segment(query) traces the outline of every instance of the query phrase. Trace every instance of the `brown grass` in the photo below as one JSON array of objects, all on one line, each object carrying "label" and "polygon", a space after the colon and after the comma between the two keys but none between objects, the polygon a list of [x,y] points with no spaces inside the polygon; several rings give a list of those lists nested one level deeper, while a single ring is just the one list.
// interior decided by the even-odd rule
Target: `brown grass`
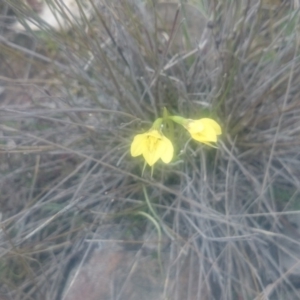
[{"label": "brown grass", "polygon": [[[295,283],[300,279],[295,270],[299,261],[299,230],[292,217],[299,214],[299,145],[300,141],[299,62],[299,15],[291,3],[270,7],[261,1],[198,1],[187,4],[123,1],[94,1],[93,17],[71,20],[72,28],[68,30],[54,31],[37,18],[36,23],[43,29],[38,32],[27,30],[22,34],[11,31],[6,23],[2,23],[0,39],[1,84],[4,88],[0,101],[0,207],[2,214],[0,240],[0,292],[9,299],[62,299],[66,278],[74,260],[80,261],[89,250],[87,239],[145,241],[142,247],[155,254],[157,248],[148,246],[147,237],[156,235],[154,223],[136,214],[139,210],[150,214],[162,230],[165,297],[180,298],[183,292],[175,288],[183,279],[178,274],[191,274],[188,278],[197,276],[198,284],[187,285],[188,299],[200,299],[205,294],[210,299],[260,299],[264,292],[272,299],[299,299],[300,294]],[[129,147],[133,136],[148,129],[155,118],[160,117],[164,106],[172,113],[192,118],[213,117],[221,124],[224,131],[217,151],[187,140],[186,133],[176,128],[176,155],[170,165],[156,164],[152,179],[148,167],[142,177],[143,160],[130,158]],[[17,1],[7,0],[1,5],[2,20],[8,20],[12,8],[23,23],[27,7],[17,6]],[[144,187],[155,211],[155,216],[145,201]],[[286,260],[292,260],[292,267],[286,265]]]}]

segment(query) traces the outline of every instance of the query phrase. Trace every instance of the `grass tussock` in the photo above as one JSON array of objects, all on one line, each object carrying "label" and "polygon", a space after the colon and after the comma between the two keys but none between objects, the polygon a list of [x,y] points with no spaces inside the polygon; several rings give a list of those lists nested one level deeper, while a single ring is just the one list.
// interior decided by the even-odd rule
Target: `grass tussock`
[{"label": "grass tussock", "polygon": [[[264,1],[191,1],[175,3],[155,1],[75,1],[80,9],[73,15],[58,1],[47,1],[59,16],[60,30],[55,30],[19,1],[5,0],[1,7],[0,61],[1,65],[0,134],[0,208],[2,214],[0,240],[0,292],[9,299],[62,299],[67,274],[74,259],[90,250],[86,241],[99,239],[132,241],[144,239],[143,246],[147,248],[148,238],[159,233],[158,255],[165,285],[162,297],[173,299],[180,297],[180,280],[168,286],[172,278],[185,274],[189,281],[186,299],[231,299],[262,299],[263,295],[272,299],[300,299],[297,269],[299,246],[297,227],[291,218],[299,213],[299,180],[300,114],[299,13],[296,0],[279,3]],[[187,133],[175,127],[175,155],[171,164],[156,163],[153,174],[147,167],[142,177],[143,160],[130,157],[129,148],[134,135],[147,131],[155,119],[161,117],[164,106],[171,113],[189,118],[212,117],[222,125],[223,133],[217,150],[188,140]],[[26,29],[21,33],[11,30],[15,14]],[[30,16],[40,31],[32,30],[26,16]],[[287,258],[293,261],[293,267],[284,265]]]}]

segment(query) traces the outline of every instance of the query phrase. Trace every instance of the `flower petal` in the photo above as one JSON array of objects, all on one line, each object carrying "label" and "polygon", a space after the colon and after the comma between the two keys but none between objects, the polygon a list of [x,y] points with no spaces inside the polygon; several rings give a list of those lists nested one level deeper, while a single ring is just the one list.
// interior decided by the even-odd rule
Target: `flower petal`
[{"label": "flower petal", "polygon": [[155,137],[157,139],[161,139],[163,137],[162,133],[160,133],[157,129],[153,129],[147,132],[147,136]]},{"label": "flower petal", "polygon": [[150,152],[148,149],[145,149],[145,151],[143,153],[144,158],[149,165],[152,166],[158,161],[161,155],[158,146],[154,149],[154,150]]},{"label": "flower petal", "polygon": [[161,145],[163,137],[163,136],[158,130],[154,129],[147,133],[147,138],[145,143],[145,147],[143,151],[143,154],[144,158],[149,165],[152,166],[158,161],[161,156]]},{"label": "flower petal", "polygon": [[192,138],[200,142],[216,142],[217,140],[217,136],[215,130],[211,127],[206,127],[200,132],[190,132]]},{"label": "flower petal", "polygon": [[163,138],[162,142],[163,144],[163,151],[161,153],[161,158],[163,162],[167,164],[168,163],[172,160],[174,151],[174,148],[172,143],[168,138],[164,137]]},{"label": "flower petal", "polygon": [[158,161],[159,157],[157,154],[157,153],[144,152],[143,155],[143,156],[145,160],[148,164],[150,166],[152,166]]},{"label": "flower petal", "polygon": [[139,134],[135,136],[133,141],[131,145],[131,155],[134,157],[141,155],[144,151],[146,142],[147,140],[147,136],[144,134]]},{"label": "flower petal", "polygon": [[210,142],[217,142],[217,135],[221,135],[221,128],[219,124],[215,121],[213,119],[207,118],[201,118],[203,119],[195,120],[190,120],[190,121],[187,126],[187,129],[191,135],[193,139],[211,146]]},{"label": "flower petal", "polygon": [[186,129],[191,133],[196,133],[200,132],[204,129],[204,125],[201,120],[201,119],[199,120],[190,120],[187,124]]},{"label": "flower petal", "polygon": [[199,120],[203,125],[204,128],[210,127],[211,128],[215,131],[216,135],[221,135],[222,131],[220,126],[217,122],[212,119],[208,118],[203,118]]}]

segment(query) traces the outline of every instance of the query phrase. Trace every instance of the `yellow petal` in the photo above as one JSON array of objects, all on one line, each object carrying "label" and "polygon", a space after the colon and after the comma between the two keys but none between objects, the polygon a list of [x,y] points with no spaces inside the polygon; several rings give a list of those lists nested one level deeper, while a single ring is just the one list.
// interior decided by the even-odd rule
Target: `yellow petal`
[{"label": "yellow petal", "polygon": [[149,136],[156,137],[154,138],[160,139],[164,136],[156,129],[153,129],[149,131],[148,130],[147,135]]},{"label": "yellow petal", "polygon": [[174,151],[174,149],[173,145],[171,141],[165,137],[163,137],[163,151],[161,153],[161,158],[163,162],[167,164],[168,163],[172,160]]},{"label": "yellow petal", "polygon": [[160,157],[160,153],[158,148],[155,149],[155,150],[151,152],[147,149],[145,149],[145,151],[143,153],[144,158],[149,165],[152,166],[157,162]]},{"label": "yellow petal", "polygon": [[188,123],[187,128],[193,139],[211,146],[210,142],[217,142],[217,135],[221,135],[221,128],[219,124],[215,121],[209,118],[203,118],[199,120],[192,120]]},{"label": "yellow petal", "polygon": [[131,145],[131,155],[134,157],[141,155],[144,151],[146,141],[147,137],[145,134],[139,134],[135,136],[133,141]]},{"label": "yellow petal", "polygon": [[215,131],[216,135],[220,135],[222,132],[220,125],[215,121],[213,119],[207,118],[203,118],[199,120],[203,125],[204,128],[210,127],[211,128]]},{"label": "yellow petal", "polygon": [[196,132],[190,132],[191,136],[196,140],[202,142],[208,141],[212,142],[216,142],[217,140],[217,136],[215,130],[210,126],[205,126],[202,131]]},{"label": "yellow petal", "polygon": [[161,156],[161,150],[160,150],[163,137],[163,135],[157,130],[156,129],[149,131],[147,134],[147,138],[145,142],[145,146],[143,152],[143,154],[144,158],[149,165],[152,166],[156,163]]},{"label": "yellow petal", "polygon": [[204,129],[204,125],[201,120],[201,119],[199,120],[189,120],[191,121],[187,123],[186,129],[191,133],[195,133],[200,132]]},{"label": "yellow petal", "polygon": [[204,142],[202,143],[209,142],[216,142],[217,140],[217,136],[212,128],[207,128],[202,131],[203,132],[195,133],[191,133],[192,138],[200,142]]}]

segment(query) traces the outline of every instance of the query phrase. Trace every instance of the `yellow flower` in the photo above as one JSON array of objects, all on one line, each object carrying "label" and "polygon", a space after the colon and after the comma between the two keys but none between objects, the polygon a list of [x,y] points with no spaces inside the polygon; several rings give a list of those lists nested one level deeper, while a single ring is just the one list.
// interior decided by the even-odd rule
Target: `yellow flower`
[{"label": "yellow flower", "polygon": [[213,119],[207,118],[201,118],[203,119],[195,120],[188,119],[182,125],[188,130],[191,135],[191,137],[197,141],[201,142],[210,146],[212,146],[210,142],[217,142],[217,136],[221,134],[222,132],[220,125],[215,121]]},{"label": "yellow flower", "polygon": [[152,166],[157,162],[159,158],[165,163],[169,163],[172,159],[174,150],[173,146],[170,140],[163,135],[159,130],[155,128],[151,128],[148,132],[141,134],[136,135],[131,145],[131,155],[134,157],[141,155],[143,155],[144,158],[149,165]]}]

